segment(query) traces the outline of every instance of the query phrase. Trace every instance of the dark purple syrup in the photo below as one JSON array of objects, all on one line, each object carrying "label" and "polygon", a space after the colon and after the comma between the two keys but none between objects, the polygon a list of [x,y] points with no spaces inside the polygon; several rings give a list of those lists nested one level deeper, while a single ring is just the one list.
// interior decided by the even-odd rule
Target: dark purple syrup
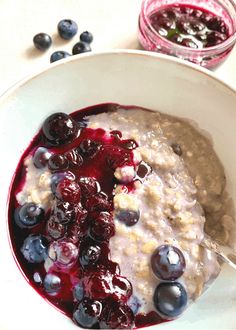
[{"label": "dark purple syrup", "polygon": [[[73,289],[77,283],[82,285],[86,295],[101,302],[105,311],[113,303],[123,304],[120,309],[125,310],[127,302],[132,293],[132,284],[120,274],[119,265],[110,260],[109,249],[109,239],[114,233],[114,227],[112,214],[113,206],[113,189],[117,183],[114,178],[114,169],[120,165],[134,165],[132,154],[132,149],[136,147],[135,141],[126,140],[122,139],[122,132],[105,132],[102,128],[92,129],[86,127],[86,116],[115,110],[120,106],[116,104],[102,104],[74,112],[71,116],[75,121],[80,123],[82,128],[78,137],[69,143],[53,147],[46,141],[41,129],[34,138],[22,156],[15,173],[10,193],[8,217],[9,215],[9,230],[13,253],[21,270],[33,288],[43,297],[72,319],[75,306],[78,302],[73,295]],[[61,289],[54,295],[46,292],[43,281],[47,273],[44,268],[44,263],[29,263],[22,254],[21,249],[26,238],[31,234],[40,234],[46,237],[49,243],[56,242],[57,238],[53,237],[48,228],[55,225],[52,216],[56,211],[50,209],[42,222],[32,228],[21,228],[15,223],[14,216],[15,211],[19,205],[16,199],[16,194],[22,189],[25,179],[25,173],[24,160],[28,155],[32,155],[39,146],[46,147],[51,153],[64,155],[72,150],[79,150],[81,155],[82,163],[75,167],[73,163],[68,162],[66,169],[75,175],[76,181],[80,186],[81,202],[75,208],[75,217],[73,208],[70,204],[66,214],[68,218],[64,223],[60,223],[58,231],[60,235],[76,245],[79,251],[79,259],[72,267],[63,269],[53,264],[50,273],[58,276],[61,280]],[[164,322],[155,311],[146,315],[139,314],[135,316],[135,323],[137,327],[141,327]],[[88,154],[82,152],[81,143],[88,140],[94,143]],[[117,288],[111,292],[103,290],[109,282]],[[57,198],[57,211],[64,205]],[[130,192],[134,187],[130,182],[127,187]],[[55,174],[61,171],[51,171]],[[93,178],[87,181],[83,178]],[[96,323],[95,328],[100,327]]]},{"label": "dark purple syrup", "polygon": [[177,44],[194,49],[200,49],[218,45],[229,38],[229,31],[227,26],[221,17],[214,14],[202,8],[195,6],[184,4],[176,4],[163,7],[159,10],[152,13],[149,17],[151,26],[163,37]]}]

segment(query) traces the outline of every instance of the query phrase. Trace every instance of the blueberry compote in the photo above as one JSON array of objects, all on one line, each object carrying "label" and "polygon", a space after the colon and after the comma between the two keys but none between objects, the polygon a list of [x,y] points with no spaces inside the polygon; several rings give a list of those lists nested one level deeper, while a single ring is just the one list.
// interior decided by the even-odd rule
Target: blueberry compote
[{"label": "blueberry compote", "polygon": [[[20,160],[12,185],[9,204],[9,228],[13,251],[19,265],[30,283],[40,294],[72,319],[78,325],[85,328],[100,328],[121,329],[143,326],[163,322],[162,318],[154,311],[146,315],[137,314],[135,302],[129,303],[132,296],[132,286],[128,279],[121,275],[119,265],[110,260],[109,247],[109,240],[115,233],[115,229],[113,217],[113,191],[117,183],[114,172],[117,167],[128,166],[136,166],[132,151],[139,145],[133,140],[122,140],[122,133],[118,131],[109,132],[102,129],[92,129],[87,127],[86,116],[103,112],[111,111],[118,106],[111,104],[106,104],[78,111],[69,116],[63,113],[56,113],[46,119],[40,131],[35,137]],[[41,171],[46,169],[50,179],[50,204],[45,207],[34,202],[28,201],[20,205],[16,196],[24,187],[27,173],[25,163],[25,159],[31,159],[35,171]],[[127,187],[131,192],[135,187],[133,182],[127,181]],[[134,225],[139,219],[135,216],[130,225]]]},{"label": "blueberry compote", "polygon": [[228,28],[222,18],[202,8],[190,5],[182,4],[177,4],[173,5],[168,5],[153,13],[149,16],[151,25],[157,32],[161,36],[177,44],[194,49],[200,49],[217,45],[226,40],[229,36]]}]

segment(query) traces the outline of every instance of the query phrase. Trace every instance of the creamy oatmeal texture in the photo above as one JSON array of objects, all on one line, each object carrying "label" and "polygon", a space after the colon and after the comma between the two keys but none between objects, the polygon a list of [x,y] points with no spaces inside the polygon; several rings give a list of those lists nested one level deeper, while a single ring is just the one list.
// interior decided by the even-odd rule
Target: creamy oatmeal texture
[{"label": "creamy oatmeal texture", "polygon": [[[225,180],[224,171],[208,140],[188,123],[179,119],[158,113],[139,110],[128,110],[120,109],[116,111],[90,116],[88,124],[90,128],[102,128],[109,131],[114,130],[121,130],[123,138],[134,139],[140,145],[135,151],[135,158],[143,161],[152,167],[152,171],[143,182],[136,181],[134,190],[129,193],[122,188],[122,183],[116,186],[114,200],[114,213],[116,234],[110,239],[111,259],[119,263],[122,275],[128,278],[132,282],[134,294],[143,302],[140,311],[145,313],[155,309],[153,303],[153,293],[159,281],[152,273],[150,265],[150,258],[154,250],[162,244],[171,244],[179,248],[183,252],[186,262],[186,269],[183,275],[179,280],[186,288],[190,301],[196,299],[203,291],[206,285],[218,275],[220,268],[215,255],[200,245],[204,235],[204,225],[207,232],[222,243],[230,243],[229,231],[233,227],[232,207],[228,207],[231,203],[225,192]],[[17,198],[20,204],[31,201],[49,207],[53,197],[50,191],[50,173],[46,170],[37,170],[33,167],[31,159],[27,159],[25,163],[27,170],[26,182],[23,191],[18,194]],[[116,216],[120,211],[127,209],[140,212],[140,221],[131,228],[119,221]],[[135,174],[132,167],[116,168],[115,177],[121,182],[131,182]],[[183,153],[181,157],[176,154],[171,147],[172,142],[180,144]]]}]

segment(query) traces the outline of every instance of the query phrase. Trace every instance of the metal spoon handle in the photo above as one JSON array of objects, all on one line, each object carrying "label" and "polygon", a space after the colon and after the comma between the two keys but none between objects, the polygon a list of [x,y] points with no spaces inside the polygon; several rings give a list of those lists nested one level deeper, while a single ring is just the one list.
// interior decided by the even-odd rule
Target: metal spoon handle
[{"label": "metal spoon handle", "polygon": [[219,245],[219,244],[214,241],[210,238],[206,236],[201,243],[201,245],[210,250],[216,253],[221,260],[226,263],[232,267],[236,270],[236,254],[234,250],[229,247]]}]

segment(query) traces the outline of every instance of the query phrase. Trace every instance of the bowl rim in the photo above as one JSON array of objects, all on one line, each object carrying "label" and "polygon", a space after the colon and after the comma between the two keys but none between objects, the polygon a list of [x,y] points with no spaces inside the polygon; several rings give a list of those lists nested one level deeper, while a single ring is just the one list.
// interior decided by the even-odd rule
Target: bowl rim
[{"label": "bowl rim", "polygon": [[147,59],[152,58],[159,59],[163,61],[176,63],[178,65],[191,70],[196,71],[218,83],[231,91],[231,92],[236,93],[236,88],[222,78],[217,77],[215,73],[201,66],[176,57],[164,54],[141,50],[127,49],[112,49],[114,50],[100,51],[93,51],[92,53],[88,52],[83,54],[74,55],[70,57],[48,64],[42,68],[39,69],[19,80],[8,88],[0,95],[0,108],[4,101],[8,98],[21,87],[25,85],[30,81],[42,75],[46,72],[53,70],[55,67],[60,66],[66,65],[67,63],[86,60],[88,58],[108,56],[117,56],[122,55],[133,56],[137,57],[141,56]]}]

